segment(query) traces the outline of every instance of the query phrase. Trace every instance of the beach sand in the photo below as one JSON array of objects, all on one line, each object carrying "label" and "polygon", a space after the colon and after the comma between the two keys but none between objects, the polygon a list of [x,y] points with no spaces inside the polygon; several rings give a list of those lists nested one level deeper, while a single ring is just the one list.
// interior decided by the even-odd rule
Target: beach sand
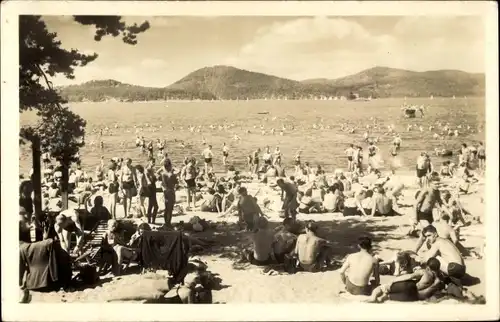
[{"label": "beach sand", "polygon": [[[281,273],[274,275],[264,273],[264,268],[246,265],[236,266],[232,264],[239,251],[250,244],[248,233],[237,229],[237,217],[220,218],[214,213],[190,212],[184,215],[174,217],[172,222],[187,221],[194,215],[217,223],[217,228],[191,235],[201,238],[206,238],[216,242],[215,246],[197,257],[208,264],[208,269],[213,273],[217,273],[222,280],[220,289],[212,291],[214,303],[334,303],[365,300],[367,298],[352,296],[344,293],[338,270],[315,273],[298,272],[292,275]],[[389,259],[396,251],[412,249],[418,239],[405,236],[409,228],[411,207],[400,208],[403,216],[391,217],[344,217],[338,213],[298,215],[297,220],[314,220],[320,223],[319,235],[333,241],[336,251],[336,259],[340,261],[348,254],[356,251],[356,241],[360,235],[372,235],[375,253],[382,259]],[[81,291],[44,293],[33,292],[32,302],[103,302],[114,294],[119,293],[123,286],[145,280],[143,275],[131,273],[117,278],[104,277],[98,286]],[[467,288],[476,296],[485,295],[485,259],[466,258],[467,273],[482,280],[479,284]],[[467,248],[480,252],[485,240],[483,224],[475,224],[461,229],[461,238],[466,238],[462,243]],[[460,197],[464,207],[484,220],[484,206],[482,199],[484,192],[484,185],[481,181],[473,187],[477,192]],[[402,204],[413,205],[414,195],[417,189],[414,176],[407,174],[400,176],[406,187]],[[277,212],[264,211],[269,217],[271,227],[276,227],[282,220]],[[259,201],[266,197],[272,200],[278,198],[277,194],[270,193],[265,186],[258,195]],[[246,185],[251,193],[263,184],[250,183]],[[381,276],[381,283],[389,281],[391,277]]]}]

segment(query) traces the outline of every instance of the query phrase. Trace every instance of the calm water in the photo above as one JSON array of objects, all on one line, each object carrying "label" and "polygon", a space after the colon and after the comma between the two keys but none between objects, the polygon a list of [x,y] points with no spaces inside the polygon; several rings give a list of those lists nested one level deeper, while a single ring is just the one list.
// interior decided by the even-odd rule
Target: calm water
[{"label": "calm water", "polygon": [[[93,170],[103,154],[106,159],[116,156],[130,157],[136,162],[145,162],[146,158],[135,147],[135,126],[143,128],[143,134],[146,139],[167,139],[167,150],[174,163],[181,162],[184,156],[191,155],[201,159],[202,141],[203,136],[214,148],[216,168],[221,170],[221,143],[226,142],[230,149],[230,162],[241,168],[246,166],[246,157],[258,146],[262,148],[269,145],[273,151],[278,144],[283,154],[285,164],[292,165],[296,150],[302,149],[302,160],[324,165],[328,171],[336,167],[345,167],[346,158],[343,152],[351,142],[366,147],[363,136],[367,124],[378,127],[370,135],[380,137],[378,145],[387,164],[389,159],[389,147],[393,139],[392,135],[383,135],[392,123],[403,139],[401,158],[405,169],[413,168],[416,157],[422,151],[433,151],[435,147],[457,150],[462,142],[473,143],[484,139],[485,111],[484,98],[437,99],[409,99],[407,103],[424,104],[429,107],[424,118],[405,119],[401,110],[402,99],[384,99],[365,102],[339,101],[266,101],[210,102],[90,103],[72,103],[71,108],[87,120],[87,146],[81,151],[83,168]],[[432,138],[433,132],[441,132],[436,121],[447,122],[454,128],[461,124],[460,137],[447,137],[443,140]],[[30,152],[27,146],[22,146],[20,156],[21,173],[27,172],[31,166]],[[103,136],[105,147],[103,151],[89,143],[100,140],[94,131],[107,126],[112,130],[112,134]],[[22,113],[20,121],[21,125],[35,122],[36,116],[32,113]],[[342,122],[359,127],[353,135],[340,130]],[[229,130],[211,130],[209,125],[232,124]],[[417,129],[407,132],[407,124],[423,125],[424,133]],[[189,125],[202,127],[200,134],[188,130]],[[183,140],[187,147],[182,149],[175,140]],[[324,129],[313,129],[313,124],[323,125]],[[283,125],[287,128],[282,136],[278,135]],[[241,137],[241,141],[231,140],[235,134]],[[268,133],[262,136],[261,124]],[[273,128],[277,129],[274,135],[268,132]],[[433,131],[429,131],[430,124],[436,127]],[[467,124],[472,128],[469,132],[466,128]],[[268,115],[257,114],[266,111]]]}]

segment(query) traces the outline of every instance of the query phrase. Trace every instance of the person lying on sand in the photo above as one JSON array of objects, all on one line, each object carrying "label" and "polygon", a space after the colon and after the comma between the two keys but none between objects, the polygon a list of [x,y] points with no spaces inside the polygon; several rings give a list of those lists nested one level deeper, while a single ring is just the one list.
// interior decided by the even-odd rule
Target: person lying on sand
[{"label": "person lying on sand", "polygon": [[430,258],[426,263],[425,268],[419,269],[414,272],[396,277],[396,278],[389,283],[381,285],[374,289],[368,302],[379,303],[389,299],[395,301],[408,302],[428,299],[431,296],[442,287],[439,277],[439,272],[440,262],[435,258]]},{"label": "person lying on sand", "polygon": [[461,280],[466,274],[466,268],[464,260],[457,246],[450,240],[439,237],[436,228],[431,225],[424,228],[423,233],[431,246],[430,250],[426,252],[423,258],[423,262],[427,262],[430,258],[434,257],[438,259],[440,263],[440,270],[447,275],[456,286],[461,286]]},{"label": "person lying on sand", "polygon": [[370,277],[373,276],[374,280],[374,285],[379,285],[380,280],[379,273],[379,267],[378,260],[370,253],[372,248],[371,238],[365,237],[361,237],[358,242],[359,252],[354,254],[348,255],[343,265],[340,270],[340,276],[342,281],[346,287],[347,292],[353,295],[370,295],[373,287],[370,284]]},{"label": "person lying on sand", "polygon": [[314,222],[310,220],[306,225],[304,234],[299,235],[295,248],[291,256],[297,256],[299,267],[308,272],[316,272],[321,270],[324,266],[329,264],[329,260],[330,246],[328,241],[317,236],[316,233],[318,229],[318,225]]}]

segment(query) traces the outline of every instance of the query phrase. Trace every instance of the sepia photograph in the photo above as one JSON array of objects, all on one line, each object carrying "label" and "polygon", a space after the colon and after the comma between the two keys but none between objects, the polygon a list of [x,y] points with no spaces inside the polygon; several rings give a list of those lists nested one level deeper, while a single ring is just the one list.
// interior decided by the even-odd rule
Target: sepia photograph
[{"label": "sepia photograph", "polygon": [[[22,12],[9,22],[1,19],[15,34],[10,65],[15,65],[7,85],[2,75],[2,93],[12,86],[18,108],[8,101],[11,118],[4,117],[7,107],[2,107],[2,123],[19,122],[2,132],[2,176],[9,171],[9,196],[4,195],[5,183],[2,178],[2,212],[19,211],[19,236],[12,228],[14,215],[10,213],[9,244],[16,245],[7,264],[14,275],[1,277],[17,284],[14,302],[22,311],[34,304],[170,304],[216,304],[359,305],[387,311],[391,304],[406,305],[417,312],[446,306],[479,309],[493,303],[498,313],[498,291],[488,292],[498,281],[498,247],[487,236],[498,239],[498,193],[498,142],[498,128],[498,96],[497,83],[489,87],[487,71],[497,73],[498,65],[488,65],[487,46],[491,41],[486,10],[469,13],[414,14],[408,9],[397,14],[320,11],[281,15],[228,13],[162,14],[149,3],[148,11],[127,10],[125,16],[111,3],[105,12],[96,10]],[[18,155],[4,148],[4,135]],[[7,44],[2,34],[2,70]],[[494,264],[497,274],[492,278],[487,267]],[[19,252],[19,267],[12,260]]]}]

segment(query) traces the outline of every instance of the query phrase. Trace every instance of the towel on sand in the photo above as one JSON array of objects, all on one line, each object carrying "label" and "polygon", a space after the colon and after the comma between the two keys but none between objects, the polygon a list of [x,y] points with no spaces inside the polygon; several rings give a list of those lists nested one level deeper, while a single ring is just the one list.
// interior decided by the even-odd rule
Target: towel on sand
[{"label": "towel on sand", "polygon": [[153,276],[141,276],[141,278],[131,282],[129,280],[125,283],[117,283],[115,286],[119,292],[109,292],[105,300],[109,302],[120,301],[140,301],[144,300],[153,301],[161,299],[169,290],[169,285],[167,277]]}]

